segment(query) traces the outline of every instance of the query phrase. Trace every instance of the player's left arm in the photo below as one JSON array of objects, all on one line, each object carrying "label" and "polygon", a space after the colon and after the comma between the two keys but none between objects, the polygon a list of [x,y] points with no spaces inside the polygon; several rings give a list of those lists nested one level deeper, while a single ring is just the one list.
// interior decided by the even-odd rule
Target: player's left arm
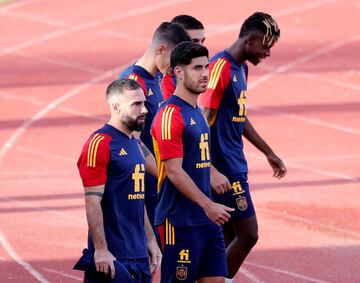
[{"label": "player's left arm", "polygon": [[153,273],[157,271],[160,267],[162,256],[161,252],[157,243],[155,235],[152,227],[148,217],[146,209],[145,210],[144,218],[145,222],[145,227],[147,242],[147,246],[150,257],[150,269],[151,273]]},{"label": "player's left arm", "polygon": [[158,173],[157,166],[155,158],[148,148],[147,148],[145,144],[143,144],[140,140],[140,148],[145,158],[146,164],[146,172],[150,173],[152,175],[157,178],[158,177]]},{"label": "player's left arm", "polygon": [[273,170],[273,177],[280,179],[281,178],[285,176],[287,172],[287,170],[282,160],[277,156],[266,142],[265,142],[252,125],[247,116],[246,119],[244,126],[243,136],[252,144],[265,155],[269,163]]}]

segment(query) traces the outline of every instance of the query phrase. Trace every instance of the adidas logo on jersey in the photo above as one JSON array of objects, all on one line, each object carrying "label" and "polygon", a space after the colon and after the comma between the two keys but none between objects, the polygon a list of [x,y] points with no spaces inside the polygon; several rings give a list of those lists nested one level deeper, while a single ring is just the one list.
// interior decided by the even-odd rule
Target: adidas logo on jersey
[{"label": "adidas logo on jersey", "polygon": [[149,96],[153,95],[153,90],[152,92],[151,87],[148,91],[148,96]]},{"label": "adidas logo on jersey", "polygon": [[196,123],[193,119],[192,117],[190,120],[190,125],[195,125]]},{"label": "adidas logo on jersey", "polygon": [[120,152],[119,153],[120,157],[121,156],[127,155],[127,153],[124,148],[121,148]]},{"label": "adidas logo on jersey", "polygon": [[233,77],[233,82],[237,82],[237,78],[235,74]]}]

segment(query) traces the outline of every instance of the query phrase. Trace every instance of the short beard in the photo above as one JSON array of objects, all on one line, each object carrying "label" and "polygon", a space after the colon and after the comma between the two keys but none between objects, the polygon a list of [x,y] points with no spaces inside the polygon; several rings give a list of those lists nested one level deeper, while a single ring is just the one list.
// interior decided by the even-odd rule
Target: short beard
[{"label": "short beard", "polygon": [[185,71],[184,81],[184,85],[185,89],[189,91],[191,93],[195,95],[199,95],[205,91],[201,91],[194,89],[196,88],[191,87],[191,85],[186,82],[190,81],[191,80],[187,78],[190,76],[188,76],[186,72]]},{"label": "short beard", "polygon": [[131,131],[138,131],[138,132],[142,131],[145,125],[145,123],[139,123],[137,119],[135,119],[127,118],[127,119],[122,121],[123,124]]}]

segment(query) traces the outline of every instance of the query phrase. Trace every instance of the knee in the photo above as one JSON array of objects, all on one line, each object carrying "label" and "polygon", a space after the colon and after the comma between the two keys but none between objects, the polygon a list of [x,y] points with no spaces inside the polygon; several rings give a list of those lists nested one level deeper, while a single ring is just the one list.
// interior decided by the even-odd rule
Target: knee
[{"label": "knee", "polygon": [[256,242],[257,243],[259,237],[257,231],[256,232],[250,233],[249,232],[248,239],[248,245],[252,247],[255,246]]},{"label": "knee", "polygon": [[246,233],[242,233],[239,235],[237,235],[237,240],[240,244],[242,246],[247,250],[251,250],[256,244],[258,240],[259,237],[257,231],[247,231]]}]

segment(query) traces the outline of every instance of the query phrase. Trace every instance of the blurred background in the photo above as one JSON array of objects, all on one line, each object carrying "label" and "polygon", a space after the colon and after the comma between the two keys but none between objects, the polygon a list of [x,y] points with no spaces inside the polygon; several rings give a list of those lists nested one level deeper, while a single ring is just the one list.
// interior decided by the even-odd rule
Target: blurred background
[{"label": "blurred background", "polygon": [[0,1],[0,277],[0,282],[82,282],[82,274],[71,270],[86,244],[87,229],[82,185],[75,165],[82,146],[91,133],[106,123],[108,117],[104,94],[107,85],[127,66],[135,61],[148,47],[154,30],[163,21],[168,21],[178,14],[190,14],[204,23],[206,34],[205,44],[213,55],[231,45],[238,36],[242,22],[255,11],[267,12],[275,18],[281,30],[281,38],[272,50],[272,55],[256,67],[249,65],[248,115],[256,129],[284,161],[288,168],[288,175],[280,181],[272,178],[272,172],[264,157],[248,143],[244,146],[249,165],[249,180],[259,223],[260,240],[237,274],[235,282],[360,282],[360,187],[360,0],[310,0],[288,1],[243,0],[221,1],[206,0],[120,1],[37,0],[15,1]]}]

